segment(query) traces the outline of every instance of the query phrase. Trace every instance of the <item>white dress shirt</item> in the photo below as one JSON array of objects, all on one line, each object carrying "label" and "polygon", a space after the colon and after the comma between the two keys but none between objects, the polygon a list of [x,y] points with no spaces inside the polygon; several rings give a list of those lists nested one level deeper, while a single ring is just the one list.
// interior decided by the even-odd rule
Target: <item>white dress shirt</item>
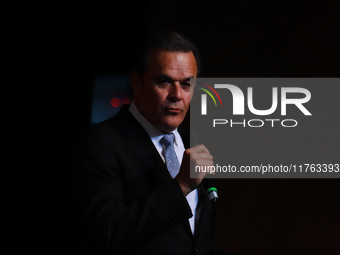
[{"label": "white dress shirt", "polygon": [[[157,129],[142,116],[137,109],[133,101],[128,109],[131,113],[143,127],[146,131],[150,137],[155,147],[159,153],[165,163],[165,151],[160,141],[165,134]],[[187,201],[190,206],[193,216],[189,220],[190,226],[193,234],[195,229],[195,223],[196,211],[198,200],[198,196],[197,189],[195,189],[186,196]],[[175,152],[179,162],[181,163],[183,158],[183,154],[185,150],[183,142],[181,137],[176,128],[172,133],[175,135],[175,140],[174,144]]]}]

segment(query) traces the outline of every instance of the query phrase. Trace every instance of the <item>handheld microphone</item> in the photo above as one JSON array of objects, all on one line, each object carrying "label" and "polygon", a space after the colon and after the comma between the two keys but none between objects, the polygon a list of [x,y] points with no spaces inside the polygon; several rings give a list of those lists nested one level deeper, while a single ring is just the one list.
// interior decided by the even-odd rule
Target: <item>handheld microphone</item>
[{"label": "handheld microphone", "polygon": [[[211,179],[204,178],[201,184],[209,200],[213,202],[216,202],[218,198],[218,193],[217,189],[211,180]],[[194,132],[192,132],[192,136],[190,140],[191,146],[194,146],[200,144],[199,140],[197,136]]]},{"label": "handheld microphone", "polygon": [[218,193],[217,189],[211,180],[212,179],[203,179],[202,183],[201,183],[206,194],[209,200],[213,202],[216,202],[218,198]]}]

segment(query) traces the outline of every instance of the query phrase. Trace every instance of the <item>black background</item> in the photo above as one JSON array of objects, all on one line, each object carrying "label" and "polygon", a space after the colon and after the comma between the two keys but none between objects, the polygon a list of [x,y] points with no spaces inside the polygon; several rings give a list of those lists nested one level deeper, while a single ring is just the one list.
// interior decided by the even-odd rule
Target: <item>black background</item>
[{"label": "black background", "polygon": [[[29,1],[0,1],[1,47],[0,57],[1,77],[1,123],[1,162],[1,244],[2,254],[17,254],[31,251],[37,254],[72,253],[76,252],[76,240],[74,236],[63,185],[63,175],[67,168],[66,158],[68,146],[76,134],[90,123],[91,94],[94,76],[101,74],[128,74],[128,56],[133,42],[146,32],[156,30],[173,30],[183,34],[194,41],[200,51],[203,65],[201,77],[339,77],[339,4],[335,1],[167,1],[119,2],[109,1],[77,2]],[[218,180],[220,197],[215,240],[231,251],[238,251],[244,254],[338,254],[340,234],[339,180],[294,180],[290,179],[268,180],[225,180]]]}]

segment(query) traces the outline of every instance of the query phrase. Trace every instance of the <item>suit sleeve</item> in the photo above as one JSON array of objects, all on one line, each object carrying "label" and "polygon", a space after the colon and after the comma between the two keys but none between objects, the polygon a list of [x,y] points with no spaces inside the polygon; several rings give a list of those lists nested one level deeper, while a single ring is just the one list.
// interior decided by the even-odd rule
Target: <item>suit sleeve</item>
[{"label": "suit sleeve", "polygon": [[122,171],[121,160],[117,160],[117,156],[104,137],[94,137],[88,136],[77,140],[71,150],[71,168],[66,178],[72,208],[81,243],[106,252],[125,251],[167,230],[170,226],[178,224],[192,216],[190,208],[176,180],[174,179],[140,197],[128,205],[125,198],[128,189],[132,188],[124,180],[124,172]]}]

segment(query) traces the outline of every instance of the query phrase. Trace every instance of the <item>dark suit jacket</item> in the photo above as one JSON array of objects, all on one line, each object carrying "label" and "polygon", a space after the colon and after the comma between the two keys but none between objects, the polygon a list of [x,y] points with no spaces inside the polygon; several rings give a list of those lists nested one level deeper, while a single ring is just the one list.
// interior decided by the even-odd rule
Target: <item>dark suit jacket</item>
[{"label": "dark suit jacket", "polygon": [[[170,254],[174,255],[187,254],[221,254],[208,252],[213,250],[210,241],[213,231],[214,206],[205,196],[201,186],[198,187],[199,201],[197,212],[199,219],[196,223],[195,236],[191,231],[188,220],[192,215],[191,210],[176,180],[172,179],[164,163],[147,133],[125,107],[116,116],[102,123],[92,126],[80,135],[72,147],[71,152],[71,167],[66,179],[68,184],[71,206],[73,212],[79,239],[81,254]],[[189,141],[188,137],[179,130],[187,148]]]}]

